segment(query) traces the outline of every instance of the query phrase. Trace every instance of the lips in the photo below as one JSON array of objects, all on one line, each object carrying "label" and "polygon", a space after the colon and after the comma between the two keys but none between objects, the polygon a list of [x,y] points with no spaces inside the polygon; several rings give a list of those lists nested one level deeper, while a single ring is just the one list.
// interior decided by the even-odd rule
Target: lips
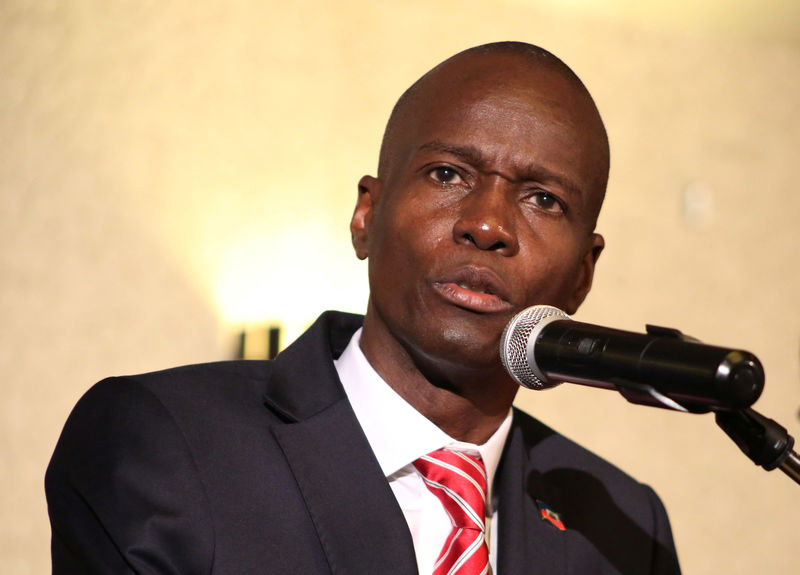
[{"label": "lips", "polygon": [[487,268],[480,268],[472,266],[467,266],[446,274],[441,278],[433,282],[434,289],[448,302],[462,308],[481,313],[493,313],[504,312],[510,309],[511,305],[507,298],[506,289],[502,280],[495,272]]}]

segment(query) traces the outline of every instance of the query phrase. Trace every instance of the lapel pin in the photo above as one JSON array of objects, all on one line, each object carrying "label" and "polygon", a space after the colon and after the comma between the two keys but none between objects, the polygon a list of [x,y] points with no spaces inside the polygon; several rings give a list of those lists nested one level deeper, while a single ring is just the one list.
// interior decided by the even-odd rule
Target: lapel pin
[{"label": "lapel pin", "polygon": [[541,519],[549,522],[561,531],[565,531],[566,527],[561,519],[560,514],[552,510],[547,504],[537,498],[536,503],[540,511]]}]

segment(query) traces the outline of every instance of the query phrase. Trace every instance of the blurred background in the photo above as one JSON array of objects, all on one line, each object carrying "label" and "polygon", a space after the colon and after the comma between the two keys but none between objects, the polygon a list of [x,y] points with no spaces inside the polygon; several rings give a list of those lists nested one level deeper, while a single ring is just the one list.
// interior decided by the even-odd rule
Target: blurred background
[{"label": "blurred background", "polygon": [[[800,436],[800,199],[795,172],[800,159],[800,2],[711,0],[657,2],[573,0],[247,1],[1,0],[0,5],[0,489],[0,572],[15,575],[49,572],[49,532],[43,488],[43,473],[65,419],[79,396],[98,378],[236,356],[237,333],[279,323],[285,346],[325,308],[363,312],[367,295],[365,266],[351,253],[348,226],[359,176],[375,172],[382,128],[398,95],[438,61],[471,45],[508,38],[541,44],[563,58],[585,81],[603,114],[612,142],[612,169],[608,198],[598,226],[608,243],[597,270],[595,288],[576,319],[642,332],[646,323],[676,327],[709,343],[744,348],[760,356],[768,382],[756,408]],[[655,487],[670,512],[684,573],[797,573],[794,554],[800,541],[800,488],[781,473],[757,469],[715,425],[711,416],[685,415],[632,405],[614,393],[566,385],[548,391],[519,393],[520,406]]]}]

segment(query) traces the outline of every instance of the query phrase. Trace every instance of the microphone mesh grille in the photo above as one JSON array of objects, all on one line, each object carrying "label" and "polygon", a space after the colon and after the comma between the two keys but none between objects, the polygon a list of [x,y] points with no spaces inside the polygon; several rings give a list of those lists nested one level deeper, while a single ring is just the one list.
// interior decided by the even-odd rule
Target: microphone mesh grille
[{"label": "microphone mesh grille", "polygon": [[544,389],[558,384],[559,382],[550,383],[540,378],[528,360],[527,346],[535,327],[544,319],[554,316],[565,319],[570,319],[566,313],[556,307],[544,305],[538,305],[527,308],[513,317],[506,327],[501,338],[500,353],[502,363],[511,376],[522,386],[532,389]]}]

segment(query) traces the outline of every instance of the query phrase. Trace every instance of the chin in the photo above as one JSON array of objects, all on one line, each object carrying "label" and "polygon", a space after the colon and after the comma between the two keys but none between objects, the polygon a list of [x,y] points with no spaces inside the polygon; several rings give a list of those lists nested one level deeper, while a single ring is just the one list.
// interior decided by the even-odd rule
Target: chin
[{"label": "chin", "polygon": [[437,346],[442,353],[442,358],[458,365],[465,367],[484,368],[495,367],[500,364],[499,353],[499,344],[502,330],[492,337],[487,329],[465,329],[453,325],[449,325],[439,332],[439,345]]}]

